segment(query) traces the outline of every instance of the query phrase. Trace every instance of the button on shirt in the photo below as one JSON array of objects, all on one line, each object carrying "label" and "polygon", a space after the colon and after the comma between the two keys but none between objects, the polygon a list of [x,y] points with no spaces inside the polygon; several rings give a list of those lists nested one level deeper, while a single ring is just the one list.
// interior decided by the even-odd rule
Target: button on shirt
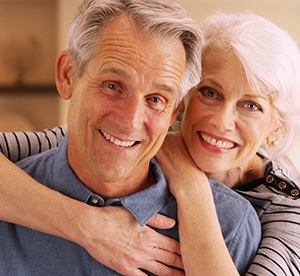
[{"label": "button on shirt", "polygon": [[[0,275],[17,275],[28,276],[37,275],[42,276],[75,275],[120,275],[109,268],[96,261],[80,246],[67,240],[36,231],[17,225],[0,221],[0,234]],[[67,136],[59,147],[41,154],[27,158],[17,164],[39,182],[68,196],[94,206],[124,206],[135,217],[141,226],[145,225],[150,218],[158,212],[176,219],[177,210],[175,198],[170,195],[162,171],[153,158],[151,162],[151,169],[156,177],[157,183],[146,190],[121,198],[112,199],[105,201],[99,196],[93,193],[82,184],[69,166],[67,160]],[[249,202],[222,184],[210,180],[216,203],[216,207],[225,241],[231,255],[240,272],[244,273],[254,256],[260,240],[260,223],[254,210]],[[158,231],[173,238],[178,239],[178,230],[176,225],[173,229]]]},{"label": "button on shirt", "polygon": [[257,254],[246,275],[261,275],[265,276],[280,275],[300,275],[300,216],[300,195],[299,197],[300,184],[299,180],[293,177],[287,169],[282,167],[274,162],[270,162],[266,165],[265,176],[238,188],[238,192],[250,201],[255,208],[260,218],[262,226],[262,239]]}]

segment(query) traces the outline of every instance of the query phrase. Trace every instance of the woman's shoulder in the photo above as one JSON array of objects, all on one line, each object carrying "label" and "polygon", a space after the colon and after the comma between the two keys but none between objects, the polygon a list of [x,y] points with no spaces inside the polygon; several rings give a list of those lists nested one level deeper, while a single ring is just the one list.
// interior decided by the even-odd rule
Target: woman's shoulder
[{"label": "woman's shoulder", "polygon": [[269,199],[272,200],[276,196],[281,196],[284,198],[281,200],[293,200],[300,199],[300,181],[289,172],[289,170],[272,161],[267,163],[264,177],[255,180],[235,190],[243,195],[252,195],[253,197]]}]

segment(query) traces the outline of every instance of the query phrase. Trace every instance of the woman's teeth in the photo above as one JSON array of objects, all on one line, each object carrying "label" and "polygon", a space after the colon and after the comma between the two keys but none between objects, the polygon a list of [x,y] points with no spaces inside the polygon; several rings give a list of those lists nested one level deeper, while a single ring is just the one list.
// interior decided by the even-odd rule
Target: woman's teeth
[{"label": "woman's teeth", "polygon": [[234,147],[234,143],[233,142],[217,140],[216,139],[209,136],[203,133],[200,133],[200,134],[202,138],[205,142],[211,144],[209,145],[215,146],[221,148],[227,149],[232,148]]}]

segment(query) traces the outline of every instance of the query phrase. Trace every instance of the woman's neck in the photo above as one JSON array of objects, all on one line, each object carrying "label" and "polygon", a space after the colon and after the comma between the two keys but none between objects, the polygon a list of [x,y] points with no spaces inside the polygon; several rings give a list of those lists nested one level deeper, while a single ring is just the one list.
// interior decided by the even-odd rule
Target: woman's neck
[{"label": "woman's neck", "polygon": [[223,183],[230,188],[236,188],[252,181],[263,177],[265,172],[265,164],[262,158],[257,155],[255,155],[255,157],[246,164],[242,166],[226,171],[213,173],[207,173],[208,177]]}]

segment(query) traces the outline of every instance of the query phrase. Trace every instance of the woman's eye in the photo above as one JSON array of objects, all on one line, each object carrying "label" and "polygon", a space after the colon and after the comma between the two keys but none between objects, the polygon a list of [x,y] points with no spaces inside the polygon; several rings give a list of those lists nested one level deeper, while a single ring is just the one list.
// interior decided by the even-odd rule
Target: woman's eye
[{"label": "woman's eye", "polygon": [[243,106],[247,107],[245,108],[251,111],[262,111],[262,108],[257,104],[252,102],[248,102],[250,103],[247,103]]},{"label": "woman's eye", "polygon": [[204,96],[208,98],[213,98],[217,97],[217,93],[214,89],[207,87],[203,87],[198,90],[198,91]]},{"label": "woman's eye", "polygon": [[222,99],[220,94],[214,89],[210,87],[204,86],[198,89],[199,94],[200,92],[200,97],[202,101],[208,104],[216,104],[216,101],[221,101]]}]

